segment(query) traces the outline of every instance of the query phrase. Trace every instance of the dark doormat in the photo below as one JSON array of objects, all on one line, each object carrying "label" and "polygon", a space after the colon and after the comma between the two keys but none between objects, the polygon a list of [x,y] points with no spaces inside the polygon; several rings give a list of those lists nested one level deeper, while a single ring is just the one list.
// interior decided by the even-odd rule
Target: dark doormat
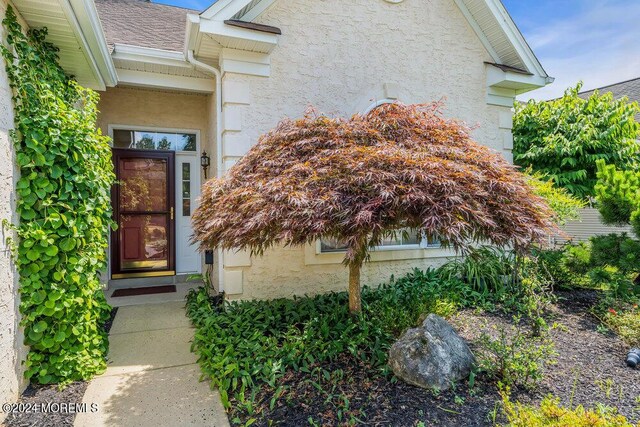
[{"label": "dark doormat", "polygon": [[111,296],[114,297],[121,297],[143,295],[155,294],[166,293],[171,293],[176,292],[176,285],[166,285],[164,286],[140,287],[136,288],[120,289],[114,291]]}]

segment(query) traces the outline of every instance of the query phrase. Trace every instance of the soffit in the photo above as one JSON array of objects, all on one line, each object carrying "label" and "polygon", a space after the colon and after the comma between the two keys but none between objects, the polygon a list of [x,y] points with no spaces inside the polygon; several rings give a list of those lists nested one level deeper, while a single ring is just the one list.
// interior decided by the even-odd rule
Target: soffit
[{"label": "soffit", "polygon": [[59,63],[68,74],[73,76],[83,86],[98,89],[104,89],[104,82],[95,68],[92,64],[92,58],[87,47],[83,45],[82,38],[78,30],[73,27],[71,23],[76,19],[70,6],[64,7],[65,3],[57,0],[14,0],[13,3],[30,28],[48,28],[48,34],[46,39],[60,49],[59,54]]}]

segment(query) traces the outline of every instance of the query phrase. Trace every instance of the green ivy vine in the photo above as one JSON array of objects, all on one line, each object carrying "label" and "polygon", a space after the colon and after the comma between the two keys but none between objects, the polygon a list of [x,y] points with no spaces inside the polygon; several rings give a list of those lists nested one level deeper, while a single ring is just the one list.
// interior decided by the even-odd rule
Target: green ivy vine
[{"label": "green ivy vine", "polygon": [[10,6],[3,21],[6,32],[6,44],[0,47],[13,93],[15,128],[12,133],[20,175],[17,185],[17,210],[20,221],[16,228],[18,240],[15,261],[20,277],[21,311],[26,343],[30,348],[25,363],[27,378],[42,383],[64,383],[88,378],[104,371],[108,340],[101,326],[108,316],[110,309],[106,303],[101,288],[99,273],[106,265],[107,237],[111,222],[110,188],[115,179],[108,140],[96,128],[98,93],[82,87],[64,73],[58,62],[57,48],[45,40],[47,29],[23,31]]}]

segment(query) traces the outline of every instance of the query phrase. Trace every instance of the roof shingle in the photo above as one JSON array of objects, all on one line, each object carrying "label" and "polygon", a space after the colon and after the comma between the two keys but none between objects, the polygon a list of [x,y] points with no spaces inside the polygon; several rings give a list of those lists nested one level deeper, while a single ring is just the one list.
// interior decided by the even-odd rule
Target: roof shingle
[{"label": "roof shingle", "polygon": [[[582,98],[587,98],[593,94],[595,90],[598,90],[600,94],[611,92],[616,100],[625,96],[627,96],[630,102],[636,101],[636,102],[640,103],[640,77],[637,78],[621,82],[587,91],[580,92],[579,95]],[[636,115],[636,120],[640,122],[640,114]]]},{"label": "roof shingle", "polygon": [[95,0],[98,12],[110,51],[114,49],[116,43],[181,52],[184,48],[186,24],[186,15],[190,13],[200,13],[194,10],[158,4],[143,0]]}]

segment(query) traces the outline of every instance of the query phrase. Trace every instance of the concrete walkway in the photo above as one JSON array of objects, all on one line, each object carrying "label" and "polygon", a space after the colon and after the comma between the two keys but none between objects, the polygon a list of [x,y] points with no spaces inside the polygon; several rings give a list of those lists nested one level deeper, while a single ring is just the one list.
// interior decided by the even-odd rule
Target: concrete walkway
[{"label": "concrete walkway", "polygon": [[91,381],[82,402],[98,404],[98,412],[77,414],[74,426],[79,427],[120,426],[180,426],[185,425],[227,427],[229,423],[217,392],[210,390],[209,382],[200,382],[200,369],[196,362],[196,356],[189,351],[194,330],[185,314],[183,302],[168,302],[155,304],[126,306],[119,308],[110,333],[110,348],[107,372]]}]

